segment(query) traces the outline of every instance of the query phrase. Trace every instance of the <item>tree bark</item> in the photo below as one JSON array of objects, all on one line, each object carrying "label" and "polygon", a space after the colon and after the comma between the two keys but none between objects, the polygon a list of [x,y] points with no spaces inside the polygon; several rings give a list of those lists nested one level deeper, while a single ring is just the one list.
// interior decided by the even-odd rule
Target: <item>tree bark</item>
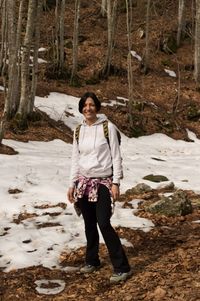
[{"label": "tree bark", "polygon": [[177,46],[180,46],[181,36],[183,26],[184,16],[183,18],[184,14],[185,0],[179,0],[179,4],[178,17],[178,23],[177,38]]},{"label": "tree bark", "polygon": [[104,18],[105,17],[107,8],[107,0],[102,0],[101,5],[101,14]]},{"label": "tree bark", "polygon": [[59,6],[60,0],[56,0],[55,15],[55,37],[54,41],[55,45],[55,51],[56,65],[59,66]]},{"label": "tree bark", "polygon": [[7,9],[8,29],[8,33],[7,31],[8,37],[8,87],[6,95],[4,110],[4,113],[6,117],[6,119],[10,119],[13,115],[14,114],[13,110],[15,106],[14,103],[15,96],[14,93],[15,76],[16,72],[16,64],[17,60],[16,53],[16,47],[15,49],[16,43],[16,13],[15,15],[16,10],[16,6],[15,1],[9,0],[7,0]]},{"label": "tree bark", "polygon": [[4,59],[6,56],[6,29],[7,25],[6,12],[6,4],[5,0],[3,0],[0,2],[1,8],[1,14],[2,18],[1,23],[1,41],[0,58],[0,68],[2,74],[3,65],[4,63]]},{"label": "tree bark", "polygon": [[17,114],[19,117],[19,119],[26,120],[28,112],[28,110],[30,99],[30,78],[29,80],[30,74],[30,66],[29,62],[30,58],[30,52],[33,38],[34,26],[34,20],[36,8],[36,0],[29,0],[28,9],[28,15],[26,27],[26,31],[24,41],[22,56],[21,69],[21,93],[20,102]]},{"label": "tree bark", "polygon": [[38,67],[38,53],[40,38],[40,18],[42,10],[42,0],[37,0],[37,5],[35,19],[35,32],[34,37],[35,35],[33,58],[32,75],[31,88],[30,97],[30,101],[28,109],[28,114],[31,114],[33,111],[35,97],[37,81]]},{"label": "tree bark", "polygon": [[19,105],[20,99],[20,84],[21,60],[21,55],[20,51],[21,41],[22,23],[23,16],[24,16],[25,5],[26,0],[21,0],[20,2],[19,9],[17,26],[16,43],[15,51],[17,52],[15,53],[16,59],[16,67],[15,71],[14,78],[13,94],[15,95],[14,110],[14,114],[16,113]]},{"label": "tree bark", "polygon": [[74,24],[73,41],[73,60],[71,76],[71,85],[77,73],[78,61],[78,46],[79,28],[79,24],[80,6],[80,0],[75,0],[75,11]]},{"label": "tree bark", "polygon": [[58,68],[59,72],[63,72],[62,71],[64,64],[64,20],[65,4],[65,0],[56,0],[55,17],[55,46],[56,52],[55,50],[56,56],[56,64]]},{"label": "tree bark", "polygon": [[108,43],[107,47],[107,51],[106,56],[105,63],[102,74],[105,78],[109,76],[110,72],[110,71],[112,56],[114,41],[115,32],[116,26],[117,8],[117,0],[114,0],[113,5],[111,3],[112,0],[107,0],[107,22],[108,26],[107,33],[108,31],[107,38]]},{"label": "tree bark", "polygon": [[195,32],[195,53],[194,62],[195,64],[194,75],[195,80],[198,90],[200,86],[200,0],[196,0],[196,15]]},{"label": "tree bark", "polygon": [[145,47],[144,64],[144,73],[146,74],[148,72],[149,64],[149,24],[150,12],[150,8],[151,0],[148,0],[147,2],[146,19],[146,23],[145,40]]},{"label": "tree bark", "polygon": [[61,0],[60,11],[60,25],[59,27],[60,37],[59,54],[60,52],[59,59],[60,57],[59,61],[59,66],[61,71],[63,69],[64,61],[64,21],[65,5],[65,0]]},{"label": "tree bark", "polygon": [[131,53],[132,45],[131,36],[132,18],[132,11],[131,13],[132,7],[132,0],[126,0],[126,16],[127,30],[128,48],[127,62],[128,70],[128,100],[129,98],[128,104],[128,108],[129,120],[130,128],[133,128],[133,118],[132,114],[133,108],[134,99],[133,94],[133,81],[132,62],[132,57]]}]

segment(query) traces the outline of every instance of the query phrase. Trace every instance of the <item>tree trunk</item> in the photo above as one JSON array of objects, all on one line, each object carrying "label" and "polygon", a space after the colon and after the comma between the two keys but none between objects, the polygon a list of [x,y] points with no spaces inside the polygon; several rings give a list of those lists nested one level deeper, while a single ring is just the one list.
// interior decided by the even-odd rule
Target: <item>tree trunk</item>
[{"label": "tree trunk", "polygon": [[107,8],[107,0],[102,0],[101,5],[101,14],[104,18],[105,17]]},{"label": "tree trunk", "polygon": [[144,73],[146,74],[148,72],[149,64],[149,24],[150,12],[150,8],[151,0],[148,0],[147,2],[146,19],[146,23],[145,40],[145,47],[144,64]]},{"label": "tree trunk", "polygon": [[107,18],[108,30],[107,28],[108,34],[108,39],[107,52],[106,56],[105,63],[102,74],[105,78],[109,76],[110,72],[110,71],[112,56],[114,42],[114,38],[116,26],[117,6],[117,0],[114,0],[113,5],[111,5],[111,1],[113,0],[107,0]]},{"label": "tree trunk", "polygon": [[134,102],[133,89],[133,81],[132,62],[132,57],[131,53],[132,45],[131,35],[132,21],[132,0],[126,0],[126,17],[127,29],[128,47],[128,54],[127,58],[128,72],[128,99],[129,99],[128,103],[128,107],[129,121],[130,128],[133,128],[133,106]]},{"label": "tree trunk", "polygon": [[6,29],[7,25],[6,16],[6,4],[5,0],[3,0],[0,2],[1,8],[1,14],[2,18],[1,23],[1,41],[0,58],[0,66],[1,74],[2,72],[4,61],[3,61],[6,56]]},{"label": "tree trunk", "polygon": [[15,49],[16,53],[15,52],[16,60],[16,66],[15,70],[14,79],[13,94],[15,95],[14,110],[14,114],[16,113],[19,105],[20,99],[20,81],[21,63],[21,55],[20,51],[21,41],[22,23],[22,20],[24,15],[25,5],[26,0],[21,0],[20,3],[18,17],[17,29],[16,40],[16,45]]},{"label": "tree trunk", "polygon": [[71,76],[71,84],[72,84],[75,77],[77,73],[78,61],[78,46],[79,28],[79,24],[80,6],[80,0],[75,0],[75,11],[74,24],[73,41],[73,62]]},{"label": "tree trunk", "polygon": [[28,114],[31,114],[33,111],[35,97],[37,81],[38,67],[38,53],[40,38],[40,18],[42,10],[42,0],[37,0],[37,5],[35,19],[35,30],[34,37],[35,35],[33,58],[32,75],[31,90],[30,97],[30,101],[28,109]]},{"label": "tree trunk", "polygon": [[15,84],[16,66],[17,59],[16,52],[16,10],[15,1],[9,0],[7,0],[7,8],[8,28],[8,33],[7,31],[8,37],[8,87],[6,95],[4,110],[4,113],[6,117],[6,119],[10,119],[14,114],[15,112],[13,111],[15,107],[14,103],[15,99],[14,90],[15,92],[14,86]]},{"label": "tree trunk", "polygon": [[28,15],[26,27],[26,31],[24,41],[22,56],[21,69],[21,93],[20,102],[17,114],[19,119],[25,121],[27,117],[30,100],[30,66],[29,62],[30,58],[30,52],[32,44],[33,35],[34,29],[34,22],[36,7],[36,0],[29,0],[28,9]]},{"label": "tree trunk", "polygon": [[55,46],[55,51],[56,65],[59,66],[59,2],[60,4],[59,0],[56,0],[55,15],[55,36],[54,40]]},{"label": "tree trunk", "polygon": [[59,33],[60,38],[59,53],[59,69],[62,70],[64,65],[64,21],[65,5],[65,0],[61,0],[60,11],[60,20],[59,29],[60,35]]},{"label": "tree trunk", "polygon": [[55,17],[55,46],[56,52],[55,50],[56,56],[56,63],[59,72],[63,72],[62,71],[64,64],[64,20],[65,4],[65,0],[56,0]]},{"label": "tree trunk", "polygon": [[184,20],[183,16],[185,4],[185,0],[179,0],[179,4],[178,17],[178,23],[177,38],[177,46],[180,46],[181,35],[183,26],[183,20]]},{"label": "tree trunk", "polygon": [[198,90],[200,87],[200,0],[196,0],[196,15],[195,32],[195,54],[194,61],[195,65],[194,76]]}]

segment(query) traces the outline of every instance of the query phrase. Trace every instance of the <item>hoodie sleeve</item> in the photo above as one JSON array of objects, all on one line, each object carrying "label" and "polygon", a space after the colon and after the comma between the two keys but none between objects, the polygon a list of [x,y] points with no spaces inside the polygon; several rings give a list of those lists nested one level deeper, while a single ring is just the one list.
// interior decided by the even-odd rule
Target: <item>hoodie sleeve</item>
[{"label": "hoodie sleeve", "polygon": [[120,147],[117,135],[117,130],[114,124],[108,122],[109,135],[110,147],[111,154],[113,167],[113,183],[120,183],[120,179],[122,174],[122,159],[120,149]]},{"label": "hoodie sleeve", "polygon": [[74,187],[75,182],[77,178],[79,171],[78,160],[79,162],[79,153],[78,146],[75,136],[75,129],[74,131],[73,139],[72,154],[71,167],[70,178],[69,187]]}]

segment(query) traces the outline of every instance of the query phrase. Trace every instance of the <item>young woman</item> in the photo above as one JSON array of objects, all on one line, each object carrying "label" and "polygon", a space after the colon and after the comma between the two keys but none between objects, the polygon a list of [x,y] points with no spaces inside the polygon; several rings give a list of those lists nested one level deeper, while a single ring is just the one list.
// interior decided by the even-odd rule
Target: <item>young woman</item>
[{"label": "young woman", "polygon": [[103,237],[108,250],[111,262],[113,266],[114,272],[110,279],[111,284],[126,280],[131,274],[130,267],[119,238],[117,234],[111,225],[110,220],[112,213],[111,199],[117,200],[120,194],[119,187],[122,170],[122,165],[119,144],[117,135],[117,131],[114,125],[108,121],[108,126],[109,144],[104,134],[103,123],[107,119],[103,117],[98,117],[97,114],[101,107],[101,103],[94,93],[86,92],[79,101],[79,111],[83,114],[84,119],[78,131],[74,130],[74,135],[71,172],[70,181],[70,186],[68,190],[68,198],[71,203],[77,202],[83,217],[85,225],[85,231],[87,242],[85,265],[79,270],[83,273],[89,273],[93,272],[100,267],[99,250],[99,236],[97,226],[98,225]]}]

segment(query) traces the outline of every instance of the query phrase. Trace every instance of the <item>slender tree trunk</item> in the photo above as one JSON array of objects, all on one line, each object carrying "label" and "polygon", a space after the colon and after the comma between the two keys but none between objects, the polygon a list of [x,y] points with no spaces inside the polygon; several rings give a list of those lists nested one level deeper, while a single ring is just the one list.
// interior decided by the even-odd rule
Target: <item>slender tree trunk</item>
[{"label": "slender tree trunk", "polygon": [[4,59],[6,55],[5,56],[6,36],[6,5],[5,0],[2,0],[0,4],[1,4],[1,14],[2,18],[1,23],[1,41],[0,58],[0,69],[2,72],[3,66],[3,59]]},{"label": "slender tree trunk", "polygon": [[56,61],[56,65],[59,66],[59,9],[60,11],[59,6],[60,0],[56,0],[55,16],[55,53]]},{"label": "slender tree trunk", "polygon": [[33,111],[35,97],[37,81],[38,67],[38,53],[40,38],[40,20],[42,9],[42,0],[37,0],[37,6],[35,18],[35,32],[34,37],[35,35],[34,47],[33,58],[32,75],[31,90],[30,97],[30,101],[28,109],[28,114],[31,114]]},{"label": "slender tree trunk", "polygon": [[63,69],[64,61],[64,21],[65,5],[65,0],[61,0],[60,9],[60,18],[59,31],[60,35],[59,33],[60,38],[59,53],[59,69],[61,70]]},{"label": "slender tree trunk", "polygon": [[111,1],[113,0],[107,0],[107,11],[108,37],[107,53],[106,54],[105,64],[103,70],[103,77],[105,77],[109,76],[111,64],[112,56],[114,41],[115,32],[116,26],[117,8],[117,0],[114,0],[113,5],[111,5]]},{"label": "slender tree trunk", "polygon": [[24,15],[25,5],[26,0],[21,0],[20,3],[19,9],[17,26],[16,43],[15,49],[16,53],[15,52],[16,60],[16,67],[14,71],[15,71],[14,78],[13,95],[15,96],[14,109],[13,107],[14,113],[14,114],[16,113],[19,105],[20,99],[20,84],[21,58],[20,48],[21,44],[21,40],[22,24],[22,20]]},{"label": "slender tree trunk", "polygon": [[151,0],[148,0],[147,2],[146,19],[146,23],[145,40],[145,48],[144,65],[144,73],[146,74],[148,72],[149,64],[149,24],[150,12],[150,8]]},{"label": "slender tree trunk", "polygon": [[29,80],[30,72],[30,66],[29,62],[30,58],[30,52],[32,44],[33,35],[34,29],[34,20],[36,8],[36,0],[29,0],[28,11],[28,15],[26,27],[26,31],[24,41],[22,56],[21,69],[21,93],[20,102],[18,110],[18,115],[20,118],[18,119],[26,120],[28,112],[28,110],[30,99],[30,78]]},{"label": "slender tree trunk", "polygon": [[80,6],[80,0],[75,0],[75,10],[74,25],[73,42],[73,62],[72,66],[71,81],[71,85],[73,81],[77,73],[78,61],[78,46],[79,28],[79,24]]},{"label": "slender tree trunk", "polygon": [[101,5],[101,14],[104,18],[105,17],[107,8],[107,0],[102,0]]},{"label": "slender tree trunk", "polygon": [[198,90],[200,87],[200,0],[196,0],[196,15],[195,32],[195,54],[194,61],[195,65],[194,76]]},{"label": "slender tree trunk", "polygon": [[128,47],[128,54],[127,58],[128,72],[128,96],[129,100],[128,104],[129,120],[130,128],[133,128],[133,117],[132,115],[134,99],[133,94],[133,81],[132,62],[132,57],[131,53],[132,45],[131,36],[132,18],[132,12],[131,14],[132,6],[132,0],[126,0],[126,17],[127,29]]},{"label": "slender tree trunk", "polygon": [[185,0],[179,0],[179,4],[178,19],[178,23],[177,38],[177,46],[180,46],[181,36],[183,25],[183,20],[184,20],[183,16],[184,14]]},{"label": "slender tree trunk", "polygon": [[56,0],[55,17],[55,46],[56,52],[55,50],[56,56],[56,64],[58,68],[59,72],[62,72],[63,67],[64,63],[64,20],[65,4],[65,0]]},{"label": "slender tree trunk", "polygon": [[4,112],[5,116],[6,114],[6,119],[10,119],[13,115],[13,110],[15,106],[14,103],[15,99],[14,90],[15,79],[16,69],[16,63],[17,61],[15,45],[16,47],[16,13],[15,15],[16,10],[15,1],[9,0],[7,0],[7,8],[8,28],[8,55],[9,53],[8,60],[8,87],[5,101]]}]

